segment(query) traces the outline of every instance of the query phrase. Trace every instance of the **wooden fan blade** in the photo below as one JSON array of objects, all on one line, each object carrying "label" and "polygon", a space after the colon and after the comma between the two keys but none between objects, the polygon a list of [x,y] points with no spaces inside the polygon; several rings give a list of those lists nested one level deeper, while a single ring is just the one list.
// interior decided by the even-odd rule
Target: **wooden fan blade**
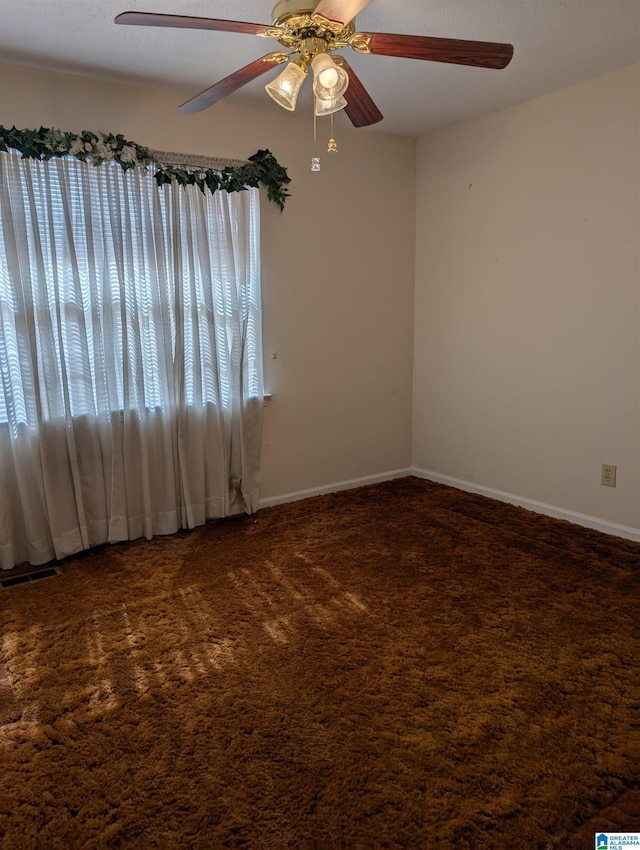
[{"label": "wooden fan blade", "polygon": [[372,33],[370,46],[372,54],[442,62],[498,69],[502,69],[508,65],[513,55],[513,46],[509,44],[420,36],[402,35],[383,33]]},{"label": "wooden fan blade", "polygon": [[320,1],[314,12],[332,21],[341,22],[345,24],[351,21],[369,4],[370,0],[320,0]]},{"label": "wooden fan blade", "polygon": [[116,24],[163,27],[199,29],[250,34],[259,34],[269,28],[265,25],[221,19],[165,14],[127,11],[120,14],[114,19]]},{"label": "wooden fan blade", "polygon": [[188,114],[200,112],[221,100],[268,71],[279,62],[282,56],[282,52],[273,52],[245,66],[182,104],[177,110],[183,113]]},{"label": "wooden fan blade", "polygon": [[383,116],[349,63],[341,55],[340,60],[349,77],[349,85],[345,95],[347,105],[344,110],[355,127],[370,126],[382,120]]}]

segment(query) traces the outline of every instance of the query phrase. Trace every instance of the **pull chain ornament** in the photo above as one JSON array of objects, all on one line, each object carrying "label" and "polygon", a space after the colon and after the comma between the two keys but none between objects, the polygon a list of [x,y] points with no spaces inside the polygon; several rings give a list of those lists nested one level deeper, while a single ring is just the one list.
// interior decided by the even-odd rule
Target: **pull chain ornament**
[{"label": "pull chain ornament", "polygon": [[338,149],[336,141],[334,137],[334,117],[333,112],[330,117],[330,130],[331,134],[330,138],[328,142],[327,152],[338,152]]},{"label": "pull chain ornament", "polygon": [[[319,156],[314,153],[311,159],[311,172],[320,172],[321,168],[321,164]],[[314,111],[313,123],[314,143],[314,150],[317,150],[317,118]]]}]

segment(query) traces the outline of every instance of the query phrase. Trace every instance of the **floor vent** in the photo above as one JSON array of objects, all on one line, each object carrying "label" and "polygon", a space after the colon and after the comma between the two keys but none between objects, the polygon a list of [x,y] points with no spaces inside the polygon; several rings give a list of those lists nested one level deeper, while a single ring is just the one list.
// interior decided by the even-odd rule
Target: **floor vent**
[{"label": "floor vent", "polygon": [[8,588],[14,586],[38,581],[42,579],[50,578],[62,574],[62,570],[58,567],[51,567],[4,579],[0,579],[0,588]]}]

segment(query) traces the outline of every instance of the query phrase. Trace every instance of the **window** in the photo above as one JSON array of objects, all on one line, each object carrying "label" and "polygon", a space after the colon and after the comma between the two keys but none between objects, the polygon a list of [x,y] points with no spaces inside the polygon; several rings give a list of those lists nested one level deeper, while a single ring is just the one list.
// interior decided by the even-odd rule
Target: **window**
[{"label": "window", "polygon": [[152,173],[111,164],[95,166],[72,159],[27,160],[12,152],[0,156],[0,424],[0,568],[24,561],[39,564],[97,544],[171,532],[203,523],[206,519],[257,509],[263,405],[261,334],[258,191],[202,193],[196,186],[157,186]]},{"label": "window", "polygon": [[230,407],[235,389],[233,376],[241,357],[246,358],[246,390],[251,396],[260,394],[259,341],[260,308],[257,245],[258,211],[257,189],[241,193],[248,206],[248,231],[242,231],[233,210],[239,197],[171,186],[159,190],[150,174],[128,171],[113,163],[95,167],[70,159],[46,161],[23,160],[16,154],[4,154],[3,159],[0,246],[0,366],[3,390],[0,394],[0,420],[35,428],[39,418],[50,419],[131,408],[167,409],[176,397],[173,370],[180,366],[184,403],[192,405],[217,404]]}]

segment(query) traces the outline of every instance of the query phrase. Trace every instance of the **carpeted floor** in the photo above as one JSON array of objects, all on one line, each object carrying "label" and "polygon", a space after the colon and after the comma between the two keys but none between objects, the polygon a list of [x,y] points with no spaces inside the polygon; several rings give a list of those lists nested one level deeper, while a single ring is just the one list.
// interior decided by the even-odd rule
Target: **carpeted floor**
[{"label": "carpeted floor", "polygon": [[412,477],[261,511],[255,516],[222,521],[177,536],[102,548],[64,562],[62,576],[0,590],[0,847],[5,850],[74,848],[316,850],[395,848],[592,850],[595,831],[639,831],[636,623],[640,546]]}]

